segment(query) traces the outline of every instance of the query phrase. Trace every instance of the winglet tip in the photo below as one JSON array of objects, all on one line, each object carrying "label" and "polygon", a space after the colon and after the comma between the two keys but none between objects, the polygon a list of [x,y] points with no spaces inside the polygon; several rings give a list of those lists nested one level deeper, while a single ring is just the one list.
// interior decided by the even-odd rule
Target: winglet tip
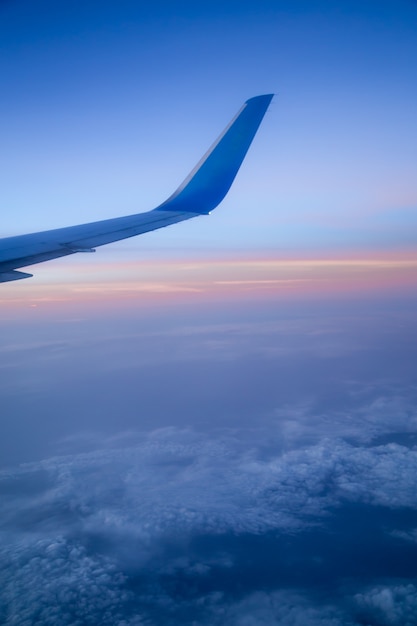
[{"label": "winglet tip", "polygon": [[271,102],[272,98],[276,95],[273,93],[269,93],[271,94],[264,94],[252,97],[247,100],[246,100],[245,104],[254,103],[256,102],[261,103],[261,102],[267,105]]}]

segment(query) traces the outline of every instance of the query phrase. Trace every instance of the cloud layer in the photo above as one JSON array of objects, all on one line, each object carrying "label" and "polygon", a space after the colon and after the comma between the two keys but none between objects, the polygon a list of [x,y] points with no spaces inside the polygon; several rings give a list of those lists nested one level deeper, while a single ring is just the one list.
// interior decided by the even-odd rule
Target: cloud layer
[{"label": "cloud layer", "polygon": [[[244,626],[255,624],[359,624],[363,614],[370,624],[401,625],[417,617],[417,594],[410,577],[416,542],[398,532],[412,531],[417,519],[415,477],[417,470],[417,449],[406,444],[362,445],[338,439],[324,439],[311,446],[265,456],[264,447],[225,432],[212,437],[172,428],[137,436],[134,446],[46,460],[1,473],[0,484],[2,494],[2,618],[5,624],[157,624],[228,623]],[[331,584],[335,596],[330,606],[320,595]],[[359,567],[349,561],[367,552],[368,565]],[[391,584],[383,586],[379,578],[389,571],[397,573]],[[385,548],[387,562],[378,563],[375,554]],[[409,555],[402,566],[392,555],[395,546],[400,560]],[[356,523],[359,534],[351,533]]]}]

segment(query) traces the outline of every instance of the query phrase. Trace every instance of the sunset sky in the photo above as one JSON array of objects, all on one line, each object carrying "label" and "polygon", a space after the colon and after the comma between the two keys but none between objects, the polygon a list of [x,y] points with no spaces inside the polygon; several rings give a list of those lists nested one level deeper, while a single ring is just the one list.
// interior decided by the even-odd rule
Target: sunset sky
[{"label": "sunset sky", "polygon": [[35,277],[0,285],[0,622],[7,625],[228,626],[401,626],[417,623],[417,176],[417,3],[412,0],[320,0],[103,1],[0,0],[0,97],[1,234],[5,237],[151,210],[171,195],[247,98],[266,93],[276,94],[228,196],[212,214],[101,248],[27,268]]}]

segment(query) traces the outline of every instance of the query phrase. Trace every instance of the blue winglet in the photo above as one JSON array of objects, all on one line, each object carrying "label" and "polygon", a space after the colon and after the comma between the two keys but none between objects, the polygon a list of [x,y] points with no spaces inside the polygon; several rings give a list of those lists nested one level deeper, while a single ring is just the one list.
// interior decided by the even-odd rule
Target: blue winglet
[{"label": "blue winglet", "polygon": [[155,210],[162,210],[188,212],[199,214],[207,214],[221,202],[227,193],[235,177],[272,99],[273,93],[254,97],[245,102],[243,106],[216,141],[188,176],[173,194]]}]

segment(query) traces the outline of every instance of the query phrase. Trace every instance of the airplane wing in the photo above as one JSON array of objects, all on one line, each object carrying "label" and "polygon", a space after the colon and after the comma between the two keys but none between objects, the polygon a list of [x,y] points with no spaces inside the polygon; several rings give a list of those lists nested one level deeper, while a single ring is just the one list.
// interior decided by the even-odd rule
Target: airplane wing
[{"label": "airplane wing", "polygon": [[154,230],[201,215],[207,214],[223,200],[235,177],[273,96],[269,94],[255,97],[247,101],[185,180],[169,198],[155,209],[148,212],[46,231],[0,239],[0,283],[30,277],[33,275],[16,269],[80,252],[94,252],[96,247]]}]

